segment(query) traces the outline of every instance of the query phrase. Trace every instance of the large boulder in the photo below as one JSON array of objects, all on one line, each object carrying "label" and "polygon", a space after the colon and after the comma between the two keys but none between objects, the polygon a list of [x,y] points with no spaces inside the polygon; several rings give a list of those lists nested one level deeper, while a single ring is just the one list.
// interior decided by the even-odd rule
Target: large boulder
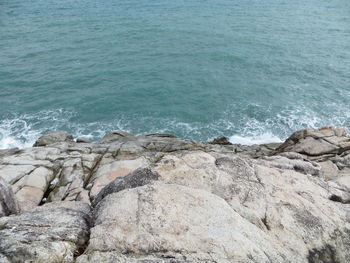
[{"label": "large boulder", "polygon": [[344,152],[350,149],[350,137],[346,135],[346,130],[343,128],[337,128],[329,126],[323,128],[317,129],[306,129],[298,131],[294,133],[280,146],[276,149],[276,153],[287,152],[295,152],[303,154],[310,156],[318,156],[328,154],[339,154]]},{"label": "large boulder", "polygon": [[[294,261],[283,260],[270,262],[307,262],[307,257],[317,257],[316,252],[326,251],[332,251],[338,262],[348,262],[350,258],[348,250],[350,246],[350,238],[344,233],[349,233],[350,227],[348,215],[350,211],[348,206],[349,194],[347,190],[332,183],[327,183],[321,178],[317,176],[318,167],[306,160],[295,159],[296,163],[290,162],[284,166],[280,164],[285,159],[275,159],[257,160],[226,155],[216,158],[209,154],[201,152],[189,152],[191,153],[164,156],[161,161],[157,163],[155,170],[160,175],[158,180],[167,183],[181,185],[197,189],[202,189],[223,198],[229,205],[249,223],[254,225],[269,235],[271,243],[282,246],[285,250],[281,253],[287,258],[293,258]],[[333,233],[343,233],[338,235]]]},{"label": "large boulder", "polygon": [[9,215],[18,213],[19,211],[18,205],[14,195],[11,187],[5,180],[0,177],[0,217],[7,216]]},{"label": "large boulder", "polygon": [[33,146],[36,147],[41,146],[45,146],[56,143],[61,142],[73,142],[73,136],[63,131],[56,131],[44,135],[39,138],[34,144]]},{"label": "large boulder", "polygon": [[[77,262],[223,262],[252,262],[252,257],[258,262],[282,262],[283,258],[280,254],[284,249],[268,241],[267,235],[261,230],[248,222],[230,207],[222,198],[202,190],[176,185],[160,183],[151,184],[110,194],[102,200],[94,212],[96,217],[95,224],[91,231],[90,241],[86,252],[78,258]],[[173,261],[160,261],[163,259],[173,259]],[[148,259],[153,257],[154,261]]]},{"label": "large boulder", "polygon": [[30,212],[23,213],[17,216],[5,217],[0,218],[0,262],[31,262],[62,263],[74,262],[74,257],[83,252],[89,237],[90,217],[90,207],[84,203],[74,202],[60,202],[45,205],[37,208]]}]

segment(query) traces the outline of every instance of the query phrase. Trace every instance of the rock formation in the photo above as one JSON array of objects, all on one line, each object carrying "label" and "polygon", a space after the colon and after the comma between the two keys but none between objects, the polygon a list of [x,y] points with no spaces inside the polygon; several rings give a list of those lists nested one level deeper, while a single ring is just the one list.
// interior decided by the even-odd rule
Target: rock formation
[{"label": "rock formation", "polygon": [[182,139],[168,134],[152,134],[136,136],[125,132],[116,132],[106,135],[99,143],[81,139],[75,142],[69,134],[58,132],[45,135],[38,140],[32,148],[0,151],[0,262],[71,262],[178,263],[202,262],[213,263],[284,263],[345,263],[350,261],[350,138],[342,128],[326,127],[318,130],[308,129],[296,132],[282,144],[256,145],[252,146],[232,145],[221,139],[206,143]]}]

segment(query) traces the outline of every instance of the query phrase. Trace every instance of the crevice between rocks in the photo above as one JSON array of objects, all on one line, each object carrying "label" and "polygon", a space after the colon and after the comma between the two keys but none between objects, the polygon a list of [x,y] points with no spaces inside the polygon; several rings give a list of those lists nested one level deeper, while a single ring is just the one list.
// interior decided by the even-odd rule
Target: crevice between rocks
[{"label": "crevice between rocks", "polygon": [[92,215],[93,211],[91,207],[90,206],[90,211],[89,215],[85,218],[87,226],[88,226],[87,231],[85,243],[80,246],[77,246],[77,250],[74,253],[74,262],[76,262],[76,259],[80,256],[84,254],[88,247],[90,241],[91,235],[91,230],[94,225],[94,219]]},{"label": "crevice between rocks", "polygon": [[89,184],[91,179],[95,173],[97,169],[98,168],[101,161],[105,155],[108,151],[109,148],[107,148],[105,152],[101,154],[99,158],[97,159],[95,164],[92,168],[89,174],[84,182],[83,187],[85,190],[88,184]]},{"label": "crevice between rocks", "polygon": [[272,230],[271,229],[267,221],[267,214],[266,212],[264,216],[261,220],[262,222],[265,226],[268,231]]},{"label": "crevice between rocks", "polygon": [[329,200],[336,202],[338,202],[344,204],[350,204],[350,199],[344,199],[340,196],[333,194],[329,197]]},{"label": "crevice between rocks", "polygon": [[62,167],[60,167],[57,171],[57,172],[58,173],[54,174],[53,179],[48,182],[47,188],[44,193],[43,197],[41,199],[40,204],[39,202],[38,206],[41,206],[45,204],[48,199],[50,194],[57,186],[56,184],[52,184],[52,182],[56,179],[60,177],[62,169]]}]

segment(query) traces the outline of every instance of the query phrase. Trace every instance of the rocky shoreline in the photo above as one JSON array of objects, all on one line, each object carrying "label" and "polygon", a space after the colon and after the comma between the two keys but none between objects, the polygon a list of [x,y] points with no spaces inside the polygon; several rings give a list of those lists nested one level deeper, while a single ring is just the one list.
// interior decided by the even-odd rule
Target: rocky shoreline
[{"label": "rocky shoreline", "polygon": [[116,132],[106,135],[100,142],[90,142],[83,138],[76,139],[64,132],[55,132],[42,136],[31,148],[0,150],[0,262],[80,262],[180,263],[191,262],[225,263],[266,262],[315,263],[350,262],[350,138],[343,128],[325,127],[321,129],[307,129],[296,132],[282,144],[271,144],[250,146],[232,145],[222,137],[211,142],[198,142],[182,139],[169,134],[150,134],[137,136],[124,132]]}]

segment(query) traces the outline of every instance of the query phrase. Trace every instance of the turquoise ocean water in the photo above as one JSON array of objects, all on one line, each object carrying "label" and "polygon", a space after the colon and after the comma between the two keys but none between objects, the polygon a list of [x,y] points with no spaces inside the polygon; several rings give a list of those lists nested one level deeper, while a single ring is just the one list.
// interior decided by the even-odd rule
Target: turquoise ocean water
[{"label": "turquoise ocean water", "polygon": [[40,134],[57,129],[69,131],[75,135],[97,139],[112,130],[124,130],[134,133],[165,132],[192,139],[205,140],[224,135],[230,137],[231,141],[248,144],[284,140],[291,132],[304,127],[320,127],[326,125],[350,126],[350,0],[342,0],[149,0],[0,0],[0,148],[31,145]]}]

